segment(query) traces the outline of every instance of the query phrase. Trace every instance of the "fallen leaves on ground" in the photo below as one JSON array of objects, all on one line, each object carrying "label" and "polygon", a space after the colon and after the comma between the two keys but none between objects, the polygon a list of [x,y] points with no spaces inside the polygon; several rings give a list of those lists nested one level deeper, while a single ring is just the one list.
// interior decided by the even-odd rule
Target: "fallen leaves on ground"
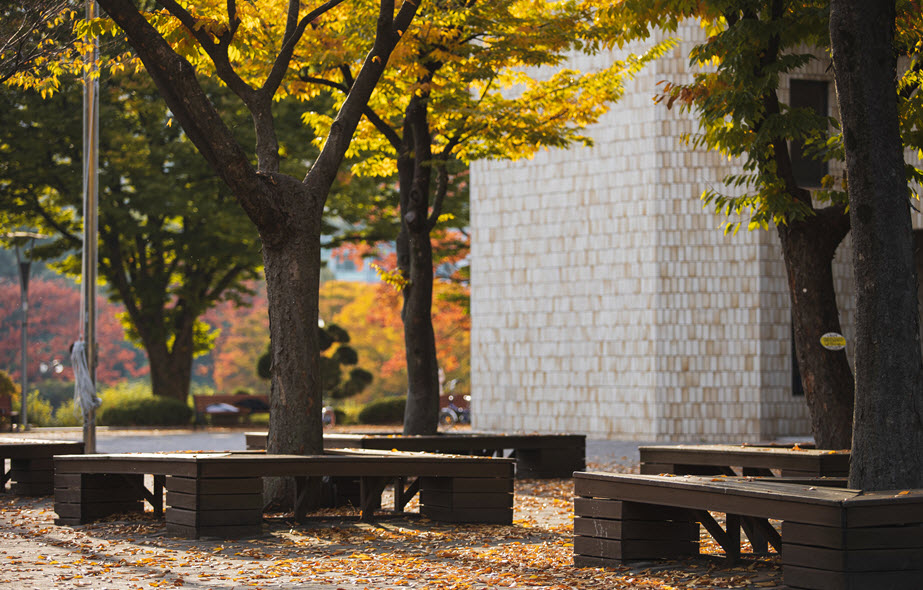
[{"label": "fallen leaves on ground", "polygon": [[[734,568],[720,559],[649,562],[609,569],[573,567],[573,480],[567,479],[516,481],[513,526],[453,525],[431,522],[416,514],[384,517],[373,523],[358,522],[355,510],[328,510],[299,525],[278,514],[266,519],[263,537],[247,540],[193,540],[170,537],[161,521],[147,515],[124,515],[80,527],[55,527],[52,499],[4,499],[0,506],[0,587],[102,588],[124,590],[192,588],[216,590],[254,588],[286,590],[307,587],[351,590],[421,588],[453,590],[492,588],[613,589],[653,588],[658,590],[781,587],[781,572],[775,557],[753,558]],[[592,470],[633,471],[638,466],[619,463],[587,466]],[[702,553],[720,556],[721,549],[703,532]],[[416,499],[407,506],[410,511],[418,510]]]}]

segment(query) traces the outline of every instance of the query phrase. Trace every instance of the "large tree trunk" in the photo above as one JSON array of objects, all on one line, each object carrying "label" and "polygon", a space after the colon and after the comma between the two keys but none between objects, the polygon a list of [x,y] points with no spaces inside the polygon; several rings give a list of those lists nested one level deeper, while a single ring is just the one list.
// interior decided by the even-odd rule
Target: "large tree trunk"
[{"label": "large tree trunk", "polygon": [[828,332],[841,333],[841,329],[831,266],[837,248],[849,230],[849,219],[841,207],[819,210],[813,217],[779,226],[778,231],[785,260],[791,300],[793,329],[797,361],[811,418],[813,435],[819,449],[846,449],[850,448],[854,395],[853,375],[845,350],[835,351],[821,347],[821,337]]},{"label": "large tree trunk", "polygon": [[[318,305],[320,274],[320,241],[322,204],[318,207],[309,204],[310,200],[303,195],[302,208],[292,212],[291,219],[298,219],[287,227],[261,230],[269,311],[272,365],[271,369],[270,420],[267,444],[267,453],[298,454],[319,454],[323,452],[322,406],[319,366]],[[266,479],[265,495],[268,503],[287,509],[293,505],[294,485],[291,479]]]},{"label": "large tree trunk", "polygon": [[923,488],[923,362],[920,351],[910,207],[898,121],[894,43],[895,1],[831,1],[830,29],[837,92],[844,133],[857,292],[856,402],[849,486],[865,490]]}]

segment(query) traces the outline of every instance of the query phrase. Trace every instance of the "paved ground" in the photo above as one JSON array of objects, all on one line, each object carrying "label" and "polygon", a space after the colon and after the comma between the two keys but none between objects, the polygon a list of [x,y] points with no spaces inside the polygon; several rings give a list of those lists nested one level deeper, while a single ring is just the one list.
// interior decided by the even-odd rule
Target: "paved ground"
[{"label": "paved ground", "polygon": [[[52,499],[0,498],[0,588],[14,590],[53,589],[139,590],[153,588],[187,588],[223,590],[265,589],[292,590],[298,589],[343,590],[403,588],[466,589],[525,587],[602,589],[655,588],[781,588],[779,568],[774,558],[754,560],[732,569],[716,558],[688,562],[644,563],[616,570],[572,567],[572,483],[570,479],[517,481],[514,526],[445,526],[414,516],[384,518],[374,523],[359,523],[352,514],[330,511],[299,525],[280,514],[266,518],[263,537],[243,541],[191,540],[169,537],[162,523],[149,516],[119,517],[79,527],[55,527]],[[243,431],[162,431],[151,433],[100,428],[96,437],[99,452],[244,449]],[[589,440],[587,454],[590,468],[629,472],[637,468],[637,443]],[[43,431],[25,434],[34,437],[80,439],[80,430]],[[704,551],[715,552],[715,547],[703,536]]]}]

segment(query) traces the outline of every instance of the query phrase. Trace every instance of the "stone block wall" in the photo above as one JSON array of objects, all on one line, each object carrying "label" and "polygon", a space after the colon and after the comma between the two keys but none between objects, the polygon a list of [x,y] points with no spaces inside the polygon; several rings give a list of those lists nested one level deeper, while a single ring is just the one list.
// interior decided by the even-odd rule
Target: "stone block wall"
[{"label": "stone block wall", "polygon": [[[629,82],[625,96],[591,131],[595,146],[542,152],[532,160],[517,162],[476,162],[471,168],[472,286],[472,401],[474,428],[489,431],[578,432],[594,437],[646,441],[762,441],[811,433],[804,397],[793,396],[790,305],[781,250],[775,230],[723,234],[724,219],[704,208],[700,196],[706,187],[719,186],[734,164],[719,155],[684,145],[682,135],[696,130],[693,116],[652,102],[659,81],[688,78],[688,51],[702,33],[694,23],[680,29],[681,45]],[[844,333],[850,339],[855,314],[848,242],[838,252],[835,269]],[[798,77],[830,79],[825,62],[817,62]],[[576,58],[576,67],[586,69],[605,64],[612,55]],[[836,104],[832,83],[829,104]]]}]

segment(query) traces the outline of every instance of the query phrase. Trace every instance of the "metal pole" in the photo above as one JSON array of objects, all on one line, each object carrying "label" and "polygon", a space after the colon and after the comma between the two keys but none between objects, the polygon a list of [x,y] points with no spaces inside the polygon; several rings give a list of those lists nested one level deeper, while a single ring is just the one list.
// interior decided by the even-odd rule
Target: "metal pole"
[{"label": "metal pole", "polygon": [[[96,383],[97,352],[96,339],[96,303],[98,212],[98,156],[99,124],[98,43],[94,38],[93,47],[88,56],[89,65],[84,82],[84,116],[83,120],[84,136],[83,150],[84,156],[84,205],[83,216],[84,224],[83,247],[83,283],[85,312],[84,336],[86,345],[87,363],[92,381]],[[85,452],[89,454],[96,452],[96,423],[95,409],[91,409],[84,416],[83,433]],[[98,8],[95,0],[86,0],[86,19],[91,20],[97,18]]]},{"label": "metal pole", "polygon": [[28,429],[28,420],[27,403],[28,389],[27,360],[28,356],[27,349],[28,339],[27,335],[28,321],[28,286],[31,262],[30,251],[26,252],[24,259],[20,258],[18,246],[16,250],[18,264],[20,273],[21,307],[22,314],[21,319],[21,361],[22,365],[21,382],[21,408],[19,418],[19,423],[20,430],[24,431]]}]

